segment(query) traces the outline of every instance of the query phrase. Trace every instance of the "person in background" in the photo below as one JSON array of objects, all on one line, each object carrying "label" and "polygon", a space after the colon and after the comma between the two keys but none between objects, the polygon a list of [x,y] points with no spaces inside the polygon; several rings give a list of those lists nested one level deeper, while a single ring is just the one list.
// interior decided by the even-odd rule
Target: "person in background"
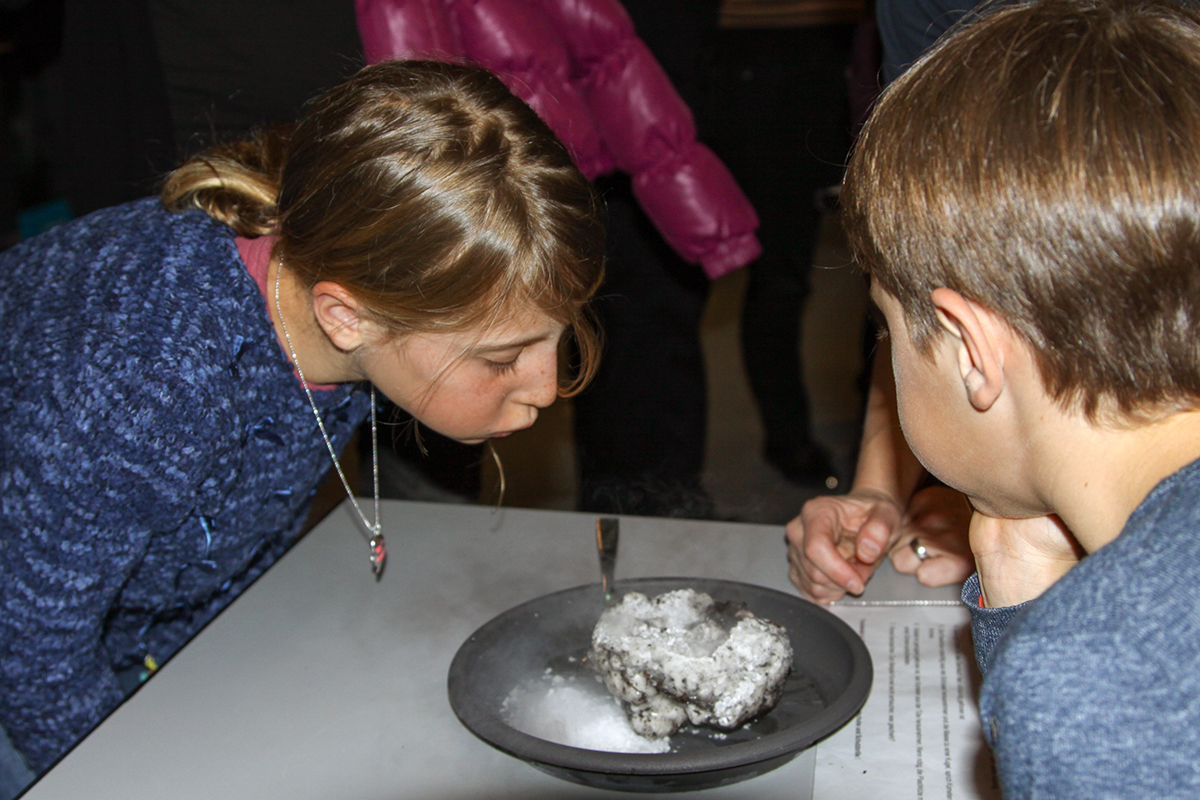
[{"label": "person in background", "polygon": [[[364,419],[373,421],[376,389],[431,429],[472,444],[529,427],[557,395],[575,392],[594,373],[599,344],[584,307],[603,278],[603,230],[598,197],[540,117],[484,69],[436,62],[386,62],[363,70],[311,102],[296,125],[264,129],[252,139],[216,145],[171,173],[160,196],[97,211],[0,253],[0,411],[7,423],[0,438],[0,585],[5,586],[0,628],[0,772],[7,766],[6,800],[51,765],[289,548],[302,530],[317,487],[334,470],[350,492],[335,458]],[[377,495],[373,516],[350,500],[364,525],[363,564],[379,577],[387,555]],[[560,380],[558,366],[568,348],[576,354],[578,370]]]},{"label": "person in background", "polygon": [[759,212],[763,254],[750,265],[741,323],[742,360],[765,433],[763,452],[766,461],[795,484],[826,488],[836,473],[828,449],[814,437],[802,358],[802,321],[811,286],[811,272],[821,216],[817,198],[827,188],[840,183],[850,140],[849,100],[847,78],[854,24],[864,13],[862,0],[794,0],[784,3],[755,0],[723,0],[720,27],[713,33],[711,75],[702,135],[729,166]]},{"label": "person in background", "polygon": [[929,471],[972,502],[969,543],[978,570],[963,587],[983,682],[979,706],[1005,798],[1195,798],[1200,792],[1200,515],[1200,216],[1195,190],[1200,181],[1200,7],[1170,0],[1040,0],[992,9],[945,38],[888,89],[860,137],[842,193],[844,221],[853,252],[871,279],[871,294],[886,322],[899,422],[911,450]]},{"label": "person in background", "polygon": [[[896,569],[932,587],[964,581],[974,568],[966,540],[970,509],[962,494],[933,482],[903,440],[895,407],[895,388],[888,362],[869,353],[870,368],[862,434],[852,486],[847,494],[820,496],[806,502],[800,514],[786,526],[790,578],[805,597],[825,604],[848,594],[860,594],[874,572],[888,556]],[[875,11],[882,51],[882,73],[885,83],[895,79],[953,25],[966,19],[980,0],[877,0]]]},{"label": "person in background", "polygon": [[[701,485],[706,423],[705,375],[698,328],[709,281],[751,262],[761,250],[755,235],[758,216],[724,165],[697,138],[692,114],[654,54],[659,52],[676,76],[687,76],[703,32],[697,15],[709,13],[710,3],[694,11],[686,4],[629,4],[637,25],[617,0],[490,0],[456,4],[445,0],[356,0],[359,25],[367,61],[418,56],[450,60],[467,59],[493,71],[532,106],[561,137],[584,174],[597,180],[608,206],[609,235],[607,281],[597,297],[596,311],[606,335],[605,355],[594,383],[574,401],[581,511],[703,518],[712,514],[712,502]],[[656,43],[655,53],[637,34],[645,29]]]},{"label": "person in background", "polygon": [[970,16],[975,9],[986,2],[993,4],[1007,2],[1007,0],[875,0],[875,14],[882,47],[881,79],[885,86],[897,78],[949,30]]}]

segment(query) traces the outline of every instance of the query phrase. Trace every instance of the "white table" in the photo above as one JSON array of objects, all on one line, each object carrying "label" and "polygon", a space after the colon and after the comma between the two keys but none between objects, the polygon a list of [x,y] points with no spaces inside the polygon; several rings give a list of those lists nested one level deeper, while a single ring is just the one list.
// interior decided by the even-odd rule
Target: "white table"
[{"label": "white table", "polygon": [[[592,789],[550,777],[478,740],[456,720],[447,700],[446,675],[454,652],[474,630],[500,612],[536,596],[599,580],[593,515],[391,501],[383,506],[390,555],[386,575],[376,584],[367,564],[367,548],[345,504],[336,510],[26,794],[28,800],[75,798],[137,800],[319,799],[508,800],[626,797],[630,794]],[[616,577],[691,576],[739,580],[790,592],[780,526],[623,517]],[[811,749],[776,771],[733,786],[672,796],[720,800],[785,798],[807,800],[812,794],[813,754]],[[928,590],[886,569],[871,583],[868,599],[955,599],[956,589]]]}]

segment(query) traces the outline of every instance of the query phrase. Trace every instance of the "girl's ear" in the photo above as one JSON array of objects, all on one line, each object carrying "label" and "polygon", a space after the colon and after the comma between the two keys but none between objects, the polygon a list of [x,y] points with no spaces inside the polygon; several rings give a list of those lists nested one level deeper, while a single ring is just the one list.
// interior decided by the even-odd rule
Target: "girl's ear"
[{"label": "girl's ear", "polygon": [[313,312],[318,324],[335,347],[344,352],[351,352],[367,342],[367,338],[371,323],[363,317],[361,304],[355,296],[341,285],[330,281],[322,281],[313,286],[311,291]]},{"label": "girl's ear", "polygon": [[1003,392],[1005,385],[1005,363],[1008,332],[1006,324],[990,310],[950,289],[938,288],[932,292],[931,298],[942,326],[951,335],[956,348],[959,372],[969,401],[976,410],[983,411],[990,409]]}]

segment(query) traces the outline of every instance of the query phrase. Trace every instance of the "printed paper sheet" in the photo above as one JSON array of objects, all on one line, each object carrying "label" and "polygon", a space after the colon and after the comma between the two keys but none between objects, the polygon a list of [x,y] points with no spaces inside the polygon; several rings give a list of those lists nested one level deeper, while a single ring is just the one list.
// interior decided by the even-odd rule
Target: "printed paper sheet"
[{"label": "printed paper sheet", "polygon": [[870,696],[859,715],[833,736],[817,745],[813,800],[846,800],[850,798],[887,798],[891,800],[922,800],[929,798],[952,800],[1000,800],[992,759],[981,732],[977,701],[980,678],[972,652],[968,611],[957,604],[928,605],[837,605],[830,609],[855,629],[866,643],[874,664],[874,680]]}]

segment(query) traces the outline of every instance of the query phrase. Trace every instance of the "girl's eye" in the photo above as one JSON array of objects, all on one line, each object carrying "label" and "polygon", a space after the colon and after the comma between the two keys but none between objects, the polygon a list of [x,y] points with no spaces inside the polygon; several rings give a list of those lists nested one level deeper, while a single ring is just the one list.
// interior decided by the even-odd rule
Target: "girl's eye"
[{"label": "girl's eye", "polygon": [[512,371],[515,367],[517,360],[518,359],[514,358],[510,360],[501,362],[488,359],[484,359],[489,369],[498,374],[503,374]]},{"label": "girl's eye", "polygon": [[876,330],[875,334],[877,341],[883,341],[889,338],[889,333],[886,318],[880,309],[872,302],[868,308],[870,317],[876,326]]}]

